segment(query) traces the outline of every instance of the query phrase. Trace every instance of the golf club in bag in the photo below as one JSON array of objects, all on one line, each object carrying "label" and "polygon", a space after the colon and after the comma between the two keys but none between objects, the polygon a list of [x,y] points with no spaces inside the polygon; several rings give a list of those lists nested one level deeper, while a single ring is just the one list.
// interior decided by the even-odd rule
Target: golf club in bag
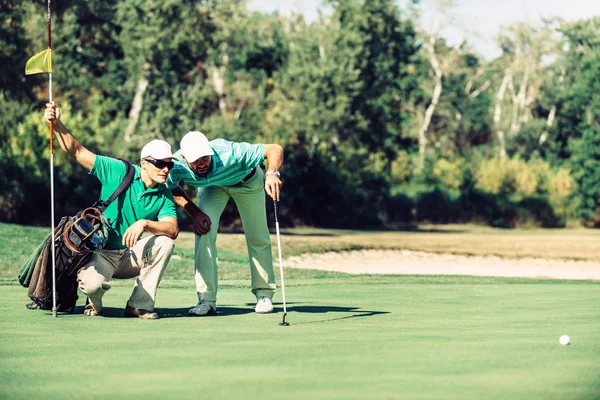
[{"label": "golf club in bag", "polygon": [[285,291],[284,278],[283,271],[282,258],[280,237],[278,217],[277,209],[278,201],[274,201],[274,205],[275,221],[277,242],[278,248],[278,252],[280,272],[281,288],[282,291],[283,305],[284,310],[282,322],[278,325],[285,326],[290,326],[289,322],[285,321],[287,314]]}]

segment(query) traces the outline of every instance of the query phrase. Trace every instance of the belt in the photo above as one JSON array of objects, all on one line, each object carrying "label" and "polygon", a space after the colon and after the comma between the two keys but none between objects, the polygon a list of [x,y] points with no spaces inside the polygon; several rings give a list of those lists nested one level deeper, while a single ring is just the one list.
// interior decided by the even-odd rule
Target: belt
[{"label": "belt", "polygon": [[235,185],[239,185],[244,183],[248,181],[254,176],[256,172],[256,168],[255,168],[247,175],[237,184]]}]

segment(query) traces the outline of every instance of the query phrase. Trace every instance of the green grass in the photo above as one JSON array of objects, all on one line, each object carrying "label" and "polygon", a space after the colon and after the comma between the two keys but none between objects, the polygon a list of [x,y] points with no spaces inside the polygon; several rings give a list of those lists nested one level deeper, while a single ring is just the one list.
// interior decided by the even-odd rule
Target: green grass
[{"label": "green grass", "polygon": [[[281,231],[282,251],[284,258],[305,253],[321,253],[329,251],[344,251],[362,249],[381,249],[406,250],[483,256],[492,255],[504,257],[538,257],[560,259],[600,261],[600,231],[581,229],[546,230],[542,229],[522,229],[510,230],[468,225],[423,225],[407,231],[389,232],[346,231],[306,228]],[[0,272],[0,283],[15,283],[19,268],[48,233],[48,229],[0,223]],[[221,233],[218,237],[220,279],[225,283],[247,278],[248,273],[246,246],[243,234]],[[188,232],[182,232],[176,242],[175,252],[163,279],[190,281],[193,275],[194,235]],[[295,280],[334,278],[341,275],[333,273],[313,271],[289,270],[290,285]],[[277,247],[273,246],[274,259],[277,259]]]},{"label": "green grass", "polygon": [[[398,276],[386,285],[373,286],[365,276],[364,282],[342,285],[291,286],[287,292],[290,327],[281,327],[281,306],[277,304],[278,314],[258,315],[252,312],[252,296],[246,288],[224,288],[220,293],[219,316],[210,318],[186,318],[187,308],[195,302],[194,290],[161,288],[158,312],[164,317],[156,322],[120,318],[131,288],[116,287],[105,296],[105,317],[89,318],[78,313],[53,319],[47,312],[26,310],[24,290],[16,286],[0,286],[1,303],[0,398],[89,399],[105,398],[184,399],[200,398],[373,399],[447,398],[466,399],[595,399],[600,391],[600,292],[597,285],[567,284],[438,284],[406,283]],[[570,334],[573,344],[561,347],[557,340],[561,334]]]},{"label": "green grass", "polygon": [[[158,321],[144,321],[121,318],[134,280],[113,280],[113,288],[105,297],[104,317],[92,318],[81,315],[83,298],[74,315],[64,314],[55,319],[47,312],[26,310],[26,289],[16,285],[17,269],[47,234],[47,229],[0,224],[0,336],[0,399],[164,399],[229,398],[296,399],[447,399],[599,399],[600,386],[600,281],[582,281],[464,276],[356,275],[310,270],[285,269],[290,327],[281,327],[281,304],[276,304],[277,314],[257,315],[253,311],[244,239],[239,233],[219,235],[220,280],[219,316],[207,318],[187,318],[187,311],[196,301],[193,279],[193,235],[183,232],[177,240],[175,253],[160,286],[157,301]],[[283,230],[283,256],[355,249],[403,249],[461,254],[600,260],[599,232],[586,230],[503,230],[473,226],[422,226],[405,232],[366,232],[307,229]],[[570,334],[573,344],[563,347],[557,342],[561,334]],[[275,301],[282,301],[278,291]]]}]

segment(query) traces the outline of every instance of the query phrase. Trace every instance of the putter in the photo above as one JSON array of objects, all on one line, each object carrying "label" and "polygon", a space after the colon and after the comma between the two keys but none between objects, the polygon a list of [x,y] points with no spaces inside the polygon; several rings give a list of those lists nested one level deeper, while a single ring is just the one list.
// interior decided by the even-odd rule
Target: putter
[{"label": "putter", "polygon": [[282,293],[284,312],[282,322],[278,325],[285,326],[290,326],[289,322],[285,321],[287,314],[285,294],[284,277],[283,273],[282,258],[279,227],[277,208],[278,201],[274,201],[275,222],[276,228],[276,233],[278,249],[279,264],[280,270],[280,276]]}]

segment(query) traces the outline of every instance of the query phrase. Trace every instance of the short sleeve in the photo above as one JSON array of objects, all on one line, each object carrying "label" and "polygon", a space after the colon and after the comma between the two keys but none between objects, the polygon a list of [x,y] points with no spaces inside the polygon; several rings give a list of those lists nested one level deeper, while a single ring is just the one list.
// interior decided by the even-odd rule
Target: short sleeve
[{"label": "short sleeve", "polygon": [[93,166],[89,173],[90,175],[95,176],[99,179],[103,186],[115,181],[119,182],[124,178],[126,171],[126,165],[122,161],[109,157],[97,155]]},{"label": "short sleeve", "polygon": [[187,167],[184,163],[182,155],[179,149],[174,155],[175,157],[174,162],[174,166],[171,170],[169,174],[165,183],[166,187],[171,190],[176,188],[183,179],[183,178],[187,173]]},{"label": "short sleeve", "polygon": [[163,218],[168,217],[172,217],[177,218],[176,207],[173,197],[172,193],[168,190],[164,190],[165,194],[165,201],[158,214],[157,220],[161,220]]},{"label": "short sleeve", "polygon": [[233,142],[233,150],[234,158],[247,169],[253,169],[264,161],[264,144],[252,144],[245,142]]},{"label": "short sleeve", "polygon": [[180,162],[175,162],[174,166],[167,177],[165,184],[167,188],[171,190],[177,188],[181,180],[182,175],[185,171],[185,167],[184,167],[178,163]]}]

